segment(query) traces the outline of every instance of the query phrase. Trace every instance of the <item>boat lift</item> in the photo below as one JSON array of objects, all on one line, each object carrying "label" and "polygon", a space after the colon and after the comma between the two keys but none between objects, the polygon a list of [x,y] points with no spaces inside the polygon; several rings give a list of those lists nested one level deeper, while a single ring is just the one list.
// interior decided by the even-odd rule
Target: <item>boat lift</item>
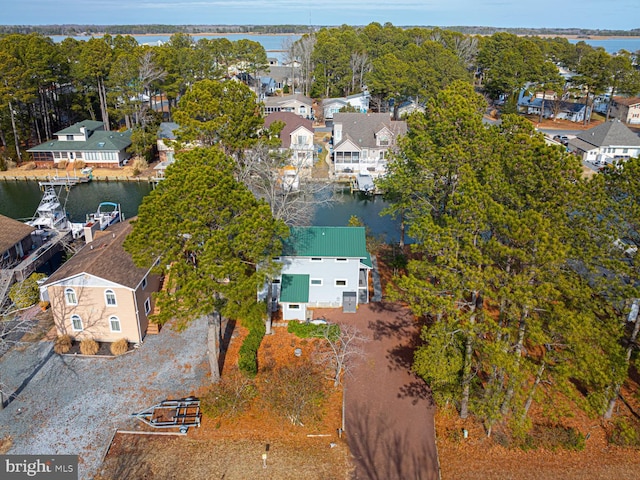
[{"label": "boat lift", "polygon": [[179,428],[180,433],[186,434],[190,427],[199,427],[201,422],[201,417],[200,400],[193,397],[189,397],[178,400],[165,400],[141,412],[132,414],[133,417],[154,428]]}]

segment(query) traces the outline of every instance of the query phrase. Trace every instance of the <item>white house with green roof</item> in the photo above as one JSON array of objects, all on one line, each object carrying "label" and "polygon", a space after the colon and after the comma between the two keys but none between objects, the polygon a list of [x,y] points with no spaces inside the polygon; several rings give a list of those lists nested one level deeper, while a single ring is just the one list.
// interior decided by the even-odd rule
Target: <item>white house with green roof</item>
[{"label": "white house with green roof", "polygon": [[88,120],[84,120],[53,134],[56,138],[28,150],[37,166],[47,168],[51,167],[55,168],[59,163],[64,161],[68,162],[83,161],[87,166],[104,167],[119,167],[130,156],[126,149],[131,145],[131,131],[119,132],[105,131],[103,122]]},{"label": "white house with green roof", "polygon": [[359,303],[369,303],[369,271],[371,267],[371,257],[367,251],[364,227],[292,227],[290,235],[285,241],[282,256],[278,258],[282,265],[281,276],[273,281],[272,295],[282,307],[282,316],[284,320],[307,320],[307,309],[311,307],[334,308],[342,307],[345,312],[355,312]]}]

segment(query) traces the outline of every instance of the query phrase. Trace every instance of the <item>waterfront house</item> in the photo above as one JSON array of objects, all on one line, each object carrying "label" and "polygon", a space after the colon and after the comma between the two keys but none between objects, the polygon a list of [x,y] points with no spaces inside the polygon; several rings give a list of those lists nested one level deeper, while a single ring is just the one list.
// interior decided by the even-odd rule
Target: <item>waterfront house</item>
[{"label": "waterfront house", "polygon": [[282,152],[290,151],[289,162],[291,166],[303,168],[313,166],[314,150],[314,146],[313,139],[314,133],[312,121],[302,118],[294,113],[288,112],[276,112],[268,115],[265,119],[264,125],[268,128],[273,123],[277,121],[284,122],[285,126],[279,134],[280,144],[278,149]]},{"label": "waterfront house", "polygon": [[35,231],[35,228],[24,223],[10,218],[0,214],[0,268],[8,268],[19,261],[31,251],[33,243],[31,234]]},{"label": "waterfront house", "polygon": [[619,120],[624,123],[634,125],[640,125],[640,97],[626,97],[614,96],[611,102],[611,108],[610,115],[611,117]]},{"label": "waterfront house", "polygon": [[296,94],[292,95],[267,97],[264,101],[264,111],[267,115],[272,113],[281,112],[290,112],[295,114],[302,118],[313,120],[313,111],[312,107],[313,103],[312,99],[301,94]]},{"label": "waterfront house", "polygon": [[[300,68],[294,65],[280,66],[269,65],[268,75],[272,78],[275,83],[276,90],[282,90],[288,86],[291,93],[295,91],[296,87],[299,83],[300,73]],[[267,72],[263,72],[265,75]]]},{"label": "waterfront house", "polygon": [[369,271],[371,267],[371,258],[366,248],[365,231],[364,227],[292,227],[290,236],[285,241],[282,256],[277,259],[282,265],[281,275],[273,281],[272,294],[282,308],[282,319],[287,320],[305,320],[310,316],[309,307],[342,307],[345,312],[355,313],[358,305],[369,301]]},{"label": "waterfront house", "polygon": [[79,341],[88,338],[109,343],[125,337],[131,343],[139,344],[145,336],[149,322],[148,318],[154,307],[152,293],[158,291],[160,286],[160,277],[150,273],[150,269],[137,267],[130,256],[124,249],[122,243],[133,227],[126,221],[114,225],[99,233],[93,241],[85,245],[44,283],[43,287],[51,304],[55,325],[59,335],[66,334]]},{"label": "waterfront house", "polygon": [[601,124],[578,135],[574,139],[570,139],[568,143],[568,149],[572,152],[581,156],[583,160],[590,162],[597,165],[616,164],[627,160],[631,158],[640,156],[640,137],[617,119]]},{"label": "waterfront house", "polygon": [[368,90],[364,90],[363,92],[344,97],[323,99],[322,103],[323,115],[325,120],[332,120],[335,114],[340,112],[343,109],[349,109],[356,112],[362,113],[366,113],[369,111],[370,97]]},{"label": "waterfront house", "polygon": [[130,156],[126,149],[131,145],[131,131],[119,132],[105,131],[103,122],[86,120],[54,133],[56,138],[41,144],[28,150],[38,168],[57,168],[62,163],[81,161],[90,166],[107,168],[122,166]]},{"label": "waterfront house", "polygon": [[388,113],[336,113],[333,119],[333,173],[338,177],[354,177],[359,173],[365,173],[373,177],[377,177],[385,174],[389,150],[396,146],[398,137],[407,132],[407,121],[393,121]]}]

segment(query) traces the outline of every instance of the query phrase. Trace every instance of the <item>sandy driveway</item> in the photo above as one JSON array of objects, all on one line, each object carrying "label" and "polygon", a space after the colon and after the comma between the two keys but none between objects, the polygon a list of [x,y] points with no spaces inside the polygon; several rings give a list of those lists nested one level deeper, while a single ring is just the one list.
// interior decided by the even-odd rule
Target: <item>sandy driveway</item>
[{"label": "sandy driveway", "polygon": [[78,454],[80,463],[79,479],[91,478],[97,470],[115,428],[134,429],[137,421],[129,416],[165,399],[188,396],[207,379],[208,365],[206,361],[206,321],[198,320],[180,334],[166,327],[157,335],[148,335],[139,350],[113,359],[60,356],[52,352],[52,342],[37,342],[20,351],[14,349],[0,359],[0,371],[3,381],[10,391],[19,391],[18,395],[0,414],[0,438],[10,435],[13,445],[8,454]]},{"label": "sandy driveway", "polygon": [[426,480],[439,478],[439,467],[435,440],[434,419],[435,410],[424,382],[409,372],[415,343],[420,332],[408,312],[388,303],[373,303],[360,306],[356,314],[344,314],[337,310],[327,311],[326,320],[356,325],[369,340],[364,346],[367,355],[353,368],[353,375],[346,380],[346,435],[356,466],[355,480]]}]

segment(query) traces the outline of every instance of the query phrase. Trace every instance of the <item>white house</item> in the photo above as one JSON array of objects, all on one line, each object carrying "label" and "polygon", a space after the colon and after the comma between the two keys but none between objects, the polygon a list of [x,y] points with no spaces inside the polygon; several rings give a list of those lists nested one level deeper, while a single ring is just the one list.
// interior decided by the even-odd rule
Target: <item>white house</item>
[{"label": "white house", "polygon": [[285,126],[280,133],[280,142],[279,150],[284,151],[289,150],[291,154],[290,159],[290,164],[294,166],[303,168],[312,166],[314,157],[314,145],[313,141],[314,133],[312,121],[307,119],[302,118],[294,113],[288,112],[276,112],[268,115],[265,119],[264,125],[268,128],[273,122],[278,121],[284,122]]},{"label": "white house", "polygon": [[264,99],[264,112],[267,114],[279,112],[291,112],[301,117],[301,118],[313,120],[314,119],[314,115],[312,107],[313,103],[312,99],[301,94],[292,94],[294,95],[281,96],[272,96]]},{"label": "white house", "polygon": [[104,122],[85,120],[55,133],[56,139],[48,141],[28,150],[31,154],[34,161],[38,167],[55,167],[62,161],[70,162],[81,161],[90,166],[103,167],[119,167],[130,156],[126,150],[131,144],[131,131],[120,132],[104,131]]},{"label": "white house", "polygon": [[393,121],[387,113],[338,113],[334,115],[333,128],[333,171],[336,176],[354,176],[361,172],[376,177],[386,174],[387,157],[389,149],[395,147],[398,137],[407,132],[407,123],[403,121]]},{"label": "white house", "polygon": [[345,97],[323,99],[322,104],[324,119],[329,120],[333,119],[335,114],[340,112],[340,110],[346,107],[350,107],[360,113],[365,113],[369,111],[370,95],[367,89],[363,92]]},{"label": "white house", "polygon": [[599,165],[619,163],[634,157],[640,156],[640,137],[618,120],[614,120],[599,125],[576,136],[576,138],[569,140],[568,149],[574,153],[582,156],[583,160]]},{"label": "white house", "polygon": [[369,301],[369,271],[371,267],[371,258],[366,248],[365,231],[364,227],[292,227],[290,236],[286,239],[282,256],[278,259],[282,264],[281,276],[273,281],[272,296],[277,299],[282,309],[283,320],[307,320],[309,307],[342,308],[344,312],[355,313],[358,305]]}]

